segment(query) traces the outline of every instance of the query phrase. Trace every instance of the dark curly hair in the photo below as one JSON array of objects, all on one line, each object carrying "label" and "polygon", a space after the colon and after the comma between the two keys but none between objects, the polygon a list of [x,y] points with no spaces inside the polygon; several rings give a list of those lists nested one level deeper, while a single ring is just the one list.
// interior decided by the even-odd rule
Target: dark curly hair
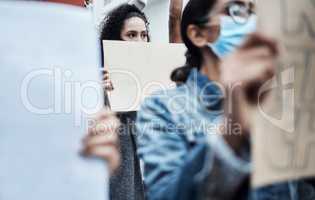
[{"label": "dark curly hair", "polygon": [[[123,28],[124,24],[125,21],[133,17],[138,17],[142,19],[145,23],[146,24],[146,28],[149,32],[149,24],[146,15],[134,5],[124,4],[123,4],[113,10],[106,16],[101,25],[100,41],[101,40],[122,40],[121,36],[121,32]],[[150,42],[150,37],[148,37],[148,42]]]}]

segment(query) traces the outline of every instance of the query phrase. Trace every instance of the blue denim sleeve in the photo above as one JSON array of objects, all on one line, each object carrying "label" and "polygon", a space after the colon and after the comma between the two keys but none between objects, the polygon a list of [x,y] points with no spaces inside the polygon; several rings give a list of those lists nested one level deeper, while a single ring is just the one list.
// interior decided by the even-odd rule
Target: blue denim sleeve
[{"label": "blue denim sleeve", "polygon": [[224,199],[231,198],[231,196],[239,187],[242,182],[249,175],[249,162],[246,161],[234,155],[232,151],[224,141],[221,136],[213,136],[208,142],[204,141],[198,141],[191,147],[187,141],[187,137],[180,130],[176,128],[176,122],[172,119],[172,115],[164,103],[156,99],[146,100],[138,113],[137,122],[137,131],[138,153],[140,158],[144,163],[144,179],[147,191],[147,196],[149,200],[175,200],[179,199],[184,200],[197,199],[197,196],[204,196],[216,199]]},{"label": "blue denim sleeve", "polygon": [[185,140],[184,136],[173,127],[174,123],[171,118],[171,116],[166,107],[157,102],[148,101],[141,109],[138,114],[137,121],[137,131],[138,135],[137,139],[138,147],[138,153],[140,158],[144,163],[144,180],[147,191],[147,198],[150,200],[178,200],[176,199],[187,200],[196,199],[197,191],[200,186],[201,182],[194,179],[194,178],[200,171],[202,169],[207,157],[207,147],[206,143],[201,143],[190,148]]}]

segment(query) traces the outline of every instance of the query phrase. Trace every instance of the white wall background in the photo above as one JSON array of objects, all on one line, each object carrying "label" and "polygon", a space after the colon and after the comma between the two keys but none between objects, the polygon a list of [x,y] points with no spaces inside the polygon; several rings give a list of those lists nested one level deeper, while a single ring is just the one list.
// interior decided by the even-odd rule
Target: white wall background
[{"label": "white wall background", "polygon": [[[149,19],[150,23],[150,28],[152,40],[152,42],[163,42],[167,43],[169,40],[168,26],[169,14],[169,9],[170,1],[168,0],[148,0],[148,4],[144,10],[144,11]],[[183,7],[186,5],[189,0],[183,0]]]},{"label": "white wall background", "polygon": [[152,42],[163,42],[167,43],[168,41],[168,26],[169,6],[169,0],[152,0],[148,2],[148,4],[144,10],[149,20],[150,24],[150,33],[152,38]]}]

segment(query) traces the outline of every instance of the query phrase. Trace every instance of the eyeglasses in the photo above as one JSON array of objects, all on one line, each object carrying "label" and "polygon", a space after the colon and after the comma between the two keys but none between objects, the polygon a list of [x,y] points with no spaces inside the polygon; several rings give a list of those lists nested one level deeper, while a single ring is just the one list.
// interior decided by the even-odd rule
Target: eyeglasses
[{"label": "eyeglasses", "polygon": [[255,6],[253,2],[247,3],[246,3],[242,1],[232,1],[226,4],[224,12],[228,15],[231,16],[235,23],[241,24],[245,24],[250,16],[253,14],[255,14]]}]

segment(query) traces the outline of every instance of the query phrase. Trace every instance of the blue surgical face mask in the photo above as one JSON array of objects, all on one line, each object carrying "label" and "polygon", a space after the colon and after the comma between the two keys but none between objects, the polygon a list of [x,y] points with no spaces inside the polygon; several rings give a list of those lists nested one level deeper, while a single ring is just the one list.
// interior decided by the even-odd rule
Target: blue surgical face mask
[{"label": "blue surgical face mask", "polygon": [[247,37],[250,34],[256,31],[257,19],[256,15],[252,15],[248,20],[246,23],[242,24],[235,23],[233,19],[231,17],[227,16],[223,16],[221,17],[220,28],[220,35],[218,39],[213,43],[209,43],[208,45],[212,50],[219,58],[223,58],[233,52],[236,48],[240,47]]}]

